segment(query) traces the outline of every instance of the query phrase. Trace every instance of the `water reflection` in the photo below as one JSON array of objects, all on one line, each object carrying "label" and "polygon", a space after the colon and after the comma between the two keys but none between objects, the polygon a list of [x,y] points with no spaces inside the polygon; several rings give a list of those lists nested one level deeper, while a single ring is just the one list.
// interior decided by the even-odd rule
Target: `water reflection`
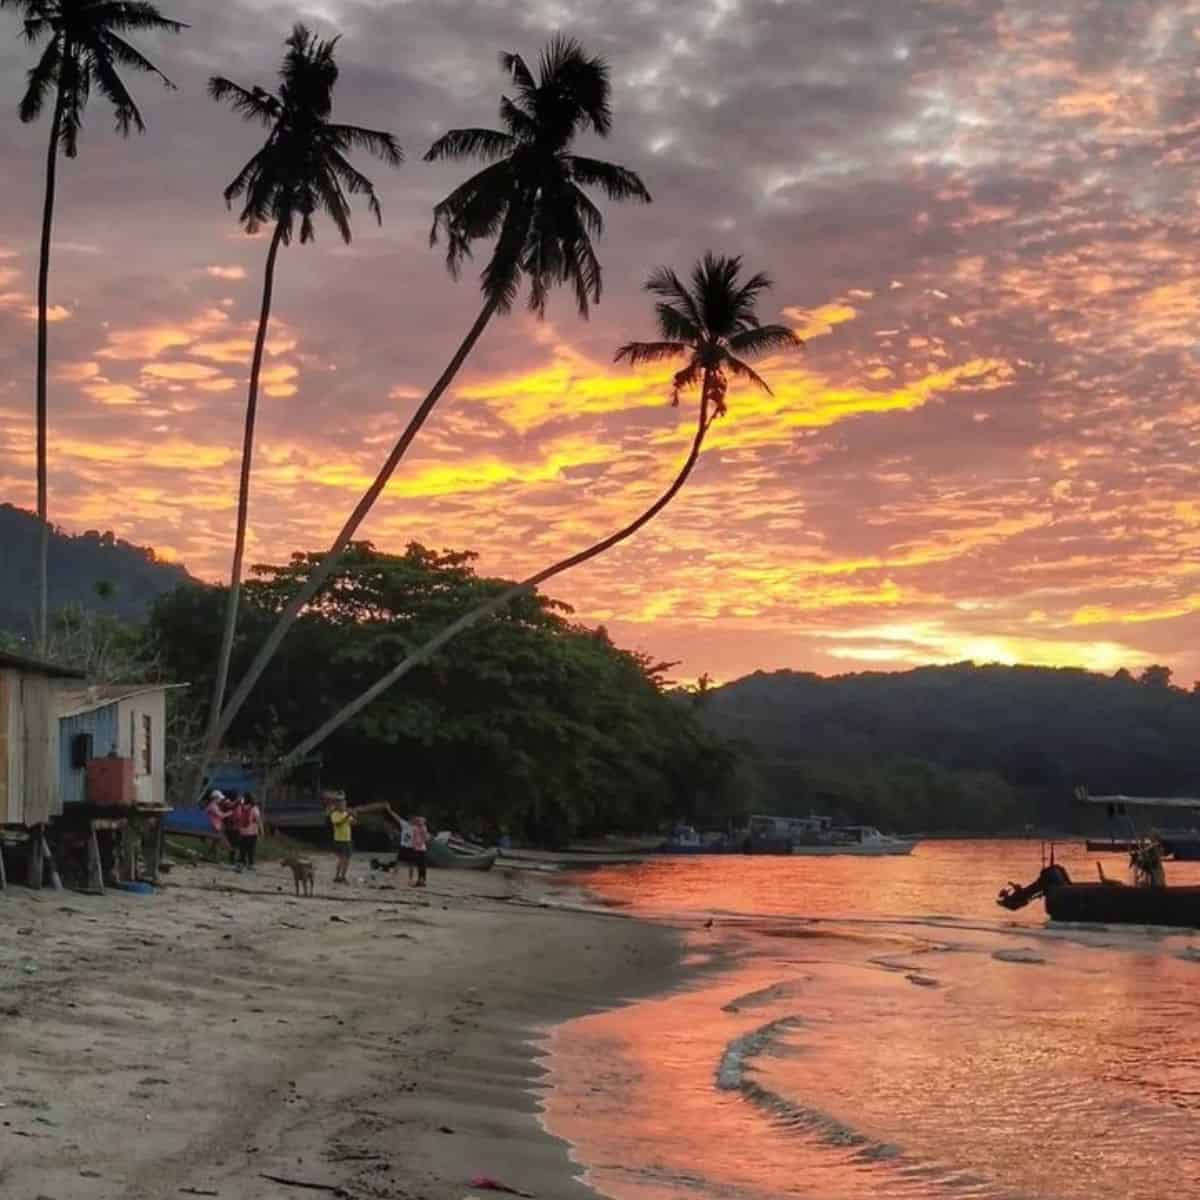
[{"label": "water reflection", "polygon": [[[547,1121],[573,1143],[596,1185],[613,1197],[759,1196],[1091,1199],[1099,1191],[1136,1200],[1200,1194],[1200,1046],[1194,1032],[1200,965],[1185,954],[1196,938],[1125,930],[1048,930],[1039,908],[1011,916],[992,904],[999,883],[1037,871],[1037,845],[932,843],[903,860],[725,859],[680,861],[599,872],[588,883],[608,898],[656,913],[736,913],[690,935],[694,952],[731,955],[731,971],[667,997],[575,1022],[553,1034]],[[1064,859],[1077,878],[1094,872],[1081,848]]]}]

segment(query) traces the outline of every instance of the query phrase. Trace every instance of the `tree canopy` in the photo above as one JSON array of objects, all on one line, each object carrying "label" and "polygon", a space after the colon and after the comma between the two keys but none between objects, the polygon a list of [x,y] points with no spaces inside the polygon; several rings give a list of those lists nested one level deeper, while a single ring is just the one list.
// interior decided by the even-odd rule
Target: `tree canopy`
[{"label": "tree canopy", "polygon": [[[573,623],[569,609],[540,593],[526,593],[444,649],[343,727],[322,748],[325,776],[347,786],[355,800],[389,799],[408,809],[419,806],[439,822],[490,835],[503,830],[538,843],[559,844],[570,836],[624,830],[641,832],[678,818],[722,822],[737,806],[732,790],[738,755],[724,740],[705,731],[693,704],[671,691],[666,676],[670,666],[615,646],[605,631]],[[354,543],[312,605],[308,607],[230,731],[227,743],[255,752],[290,743],[363,688],[386,665],[474,604],[511,584],[476,574],[471,553],[431,550],[414,543],[401,555],[384,554],[365,543]],[[213,669],[211,646],[224,599],[223,589],[187,587],[159,600],[149,623],[149,651],[173,678],[190,681],[189,695],[203,695]],[[320,555],[303,554],[280,566],[259,566],[243,590],[243,614],[233,655],[240,668]]]}]

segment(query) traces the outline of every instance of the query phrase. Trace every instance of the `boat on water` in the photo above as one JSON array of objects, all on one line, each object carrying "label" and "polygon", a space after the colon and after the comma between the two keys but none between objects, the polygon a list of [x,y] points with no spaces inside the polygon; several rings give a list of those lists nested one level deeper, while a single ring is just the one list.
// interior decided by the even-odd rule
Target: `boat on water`
[{"label": "boat on water", "polygon": [[1200,829],[1156,829],[1153,835],[1161,844],[1166,854],[1176,861],[1200,861]]},{"label": "boat on water", "polygon": [[[1107,878],[1098,863],[1099,882],[1074,882],[1065,868],[1055,861],[1053,844],[1037,878],[1025,886],[1011,882],[998,894],[997,904],[1013,912],[1041,897],[1050,920],[1089,923],[1154,925],[1200,929],[1200,886],[1168,886],[1163,861],[1169,849],[1155,834],[1131,838],[1130,865],[1133,878],[1130,884]],[[1075,792],[1080,802],[1107,805],[1111,817],[1127,817],[1129,808],[1200,808],[1200,800],[1185,798],[1137,797],[1118,795],[1092,797],[1082,787]]]},{"label": "boat on water", "polygon": [[666,840],[658,848],[658,852],[665,854],[680,855],[699,855],[726,854],[734,852],[739,848],[723,833],[700,834],[691,825],[677,825]]},{"label": "boat on water", "polygon": [[835,826],[830,829],[827,839],[820,841],[799,841],[793,844],[792,854],[798,856],[822,856],[845,855],[870,857],[910,855],[917,844],[916,839],[901,838],[883,834],[873,826]]},{"label": "boat on water", "polygon": [[863,825],[836,826],[829,817],[816,815],[800,818],[789,818],[759,815],[751,817],[748,832],[742,847],[746,853],[822,857],[840,855],[873,857],[911,854],[918,840],[885,836],[875,827]]}]

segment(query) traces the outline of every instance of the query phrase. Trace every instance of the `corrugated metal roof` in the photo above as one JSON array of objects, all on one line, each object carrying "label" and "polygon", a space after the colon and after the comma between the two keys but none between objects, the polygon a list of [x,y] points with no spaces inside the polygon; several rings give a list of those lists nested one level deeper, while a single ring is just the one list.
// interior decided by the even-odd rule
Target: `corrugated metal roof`
[{"label": "corrugated metal roof", "polygon": [[64,693],[60,698],[58,712],[60,718],[74,716],[112,705],[139,695],[161,691],[176,690],[188,687],[186,683],[149,683],[138,683],[96,685]]},{"label": "corrugated metal roof", "polygon": [[0,650],[0,668],[8,668],[51,677],[77,679],[82,679],[86,677],[84,673],[76,669],[38,659],[15,654]]}]

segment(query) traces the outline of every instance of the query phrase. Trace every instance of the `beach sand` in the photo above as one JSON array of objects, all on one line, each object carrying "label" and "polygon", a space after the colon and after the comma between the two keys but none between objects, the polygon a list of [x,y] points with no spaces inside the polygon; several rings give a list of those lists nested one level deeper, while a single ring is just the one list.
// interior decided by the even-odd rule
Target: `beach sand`
[{"label": "beach sand", "polygon": [[[319,858],[317,896],[295,900],[289,872],[271,863],[243,876],[220,868],[176,866],[165,889],[155,896],[10,890],[0,903],[0,1190],[10,1200],[130,1200],[200,1194],[235,1200],[328,1195],[464,1200],[472,1178],[484,1174],[541,1197],[588,1197],[561,1142],[541,1130],[537,1090],[541,1073],[532,1036],[553,1023],[668,986],[679,962],[679,942],[671,931],[602,913],[590,914],[542,904],[550,885],[527,872],[433,872],[423,893],[385,875],[335,890],[331,858]],[[268,1180],[265,1174],[323,1186],[319,1191]]]}]

